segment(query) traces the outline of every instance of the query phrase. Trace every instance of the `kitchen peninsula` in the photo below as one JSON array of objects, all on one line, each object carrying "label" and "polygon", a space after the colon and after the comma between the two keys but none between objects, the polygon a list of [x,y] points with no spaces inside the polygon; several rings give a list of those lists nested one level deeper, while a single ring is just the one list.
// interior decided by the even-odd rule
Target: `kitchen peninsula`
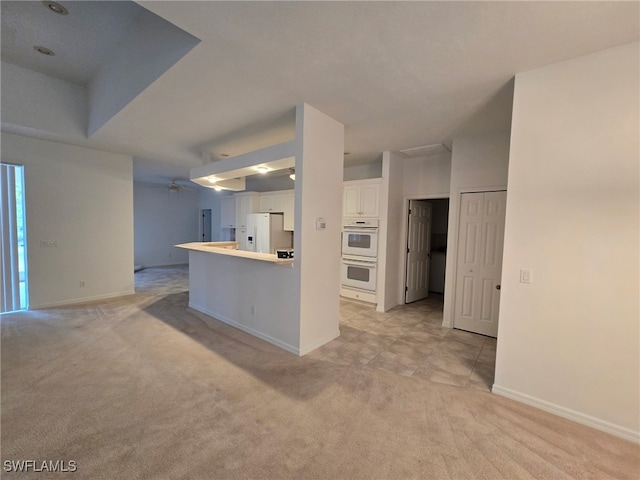
[{"label": "kitchen peninsula", "polygon": [[276,254],[271,254],[248,251],[238,249],[238,242],[222,241],[224,242],[194,242],[176,245],[175,246],[179,248],[196,251],[214,254],[238,257],[260,261],[273,263],[281,265],[289,265],[293,263],[293,258],[278,258]]},{"label": "kitchen peninsula", "polygon": [[295,168],[295,176],[293,220],[295,258],[278,258],[276,254],[258,253],[237,249],[235,242],[191,243],[177,246],[189,250],[189,307],[262,339],[296,355],[304,355],[339,336],[340,247],[344,142],[344,125],[308,105],[302,103],[295,108],[295,139],[192,168],[190,179],[204,187],[244,191],[244,175],[257,170]]}]

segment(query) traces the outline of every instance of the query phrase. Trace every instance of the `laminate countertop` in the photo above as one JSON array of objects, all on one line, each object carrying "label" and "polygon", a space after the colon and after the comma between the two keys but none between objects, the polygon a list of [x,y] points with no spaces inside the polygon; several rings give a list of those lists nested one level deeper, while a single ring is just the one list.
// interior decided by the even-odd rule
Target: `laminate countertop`
[{"label": "laminate countertop", "polygon": [[190,250],[214,254],[231,256],[266,262],[284,265],[288,265],[293,263],[294,259],[290,258],[278,258],[276,254],[259,253],[250,251],[238,250],[238,242],[194,242],[175,245],[175,247]]}]

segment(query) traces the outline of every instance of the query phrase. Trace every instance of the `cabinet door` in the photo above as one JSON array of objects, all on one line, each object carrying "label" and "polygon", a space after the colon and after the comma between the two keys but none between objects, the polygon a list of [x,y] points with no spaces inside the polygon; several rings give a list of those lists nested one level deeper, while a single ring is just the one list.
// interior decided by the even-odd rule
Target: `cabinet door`
[{"label": "cabinet door", "polygon": [[258,212],[259,208],[259,199],[258,194],[254,193],[247,195],[235,195],[236,203],[236,228],[246,228],[246,217],[248,213],[254,213]]},{"label": "cabinet door", "polygon": [[236,229],[242,229],[246,227],[246,223],[247,205],[246,197],[240,196],[235,197],[236,205]]},{"label": "cabinet door", "polygon": [[372,185],[364,185],[360,186],[360,215],[364,217],[378,217],[379,213],[379,184],[374,184]]},{"label": "cabinet door", "polygon": [[283,208],[284,218],[284,231],[294,231],[294,208],[295,204],[294,193],[282,195]]},{"label": "cabinet door", "polygon": [[236,202],[235,197],[229,196],[227,197],[223,197],[220,202],[221,213],[220,218],[220,224],[221,228],[235,228],[236,224]]},{"label": "cabinet door", "polygon": [[259,202],[259,208],[260,212],[265,213],[273,212],[273,195],[260,195]]},{"label": "cabinet door", "polygon": [[348,217],[360,216],[360,186],[349,185],[351,186],[345,186],[343,190],[343,216]]},{"label": "cabinet door", "polygon": [[246,250],[246,229],[244,228],[240,228],[236,229],[236,237],[235,241],[238,242],[238,249],[241,250]]}]

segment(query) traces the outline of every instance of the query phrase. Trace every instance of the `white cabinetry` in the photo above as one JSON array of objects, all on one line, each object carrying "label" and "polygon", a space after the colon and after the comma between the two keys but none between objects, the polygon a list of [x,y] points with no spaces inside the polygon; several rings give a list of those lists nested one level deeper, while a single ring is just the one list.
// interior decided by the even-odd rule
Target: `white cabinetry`
[{"label": "white cabinetry", "polygon": [[283,199],[284,215],[284,231],[294,231],[294,213],[295,199],[293,191],[286,194]]},{"label": "white cabinetry", "polygon": [[236,240],[239,244],[239,249],[244,250],[246,249],[246,222],[247,214],[259,212],[259,194],[254,192],[243,192],[234,195],[235,201],[236,223]]},{"label": "white cabinetry", "polygon": [[273,192],[271,193],[264,193],[260,195],[260,212],[269,213],[277,213],[284,212],[284,204],[283,206],[284,195],[279,192]]},{"label": "white cabinetry", "polygon": [[269,213],[284,213],[284,230],[289,231],[293,231],[294,227],[294,190],[288,190],[286,191],[281,191],[262,193],[260,196],[260,212]]},{"label": "white cabinetry", "polygon": [[236,228],[246,228],[246,214],[259,212],[259,194],[252,192],[244,192],[242,193],[238,193],[234,195],[235,199],[236,223]]},{"label": "white cabinetry", "polygon": [[236,199],[232,196],[228,196],[221,198],[220,203],[221,214],[220,217],[220,224],[221,228],[236,228]]},{"label": "white cabinetry", "polygon": [[343,195],[343,217],[366,217],[375,218],[379,216],[380,179],[375,179],[371,180],[361,180],[344,182]]}]

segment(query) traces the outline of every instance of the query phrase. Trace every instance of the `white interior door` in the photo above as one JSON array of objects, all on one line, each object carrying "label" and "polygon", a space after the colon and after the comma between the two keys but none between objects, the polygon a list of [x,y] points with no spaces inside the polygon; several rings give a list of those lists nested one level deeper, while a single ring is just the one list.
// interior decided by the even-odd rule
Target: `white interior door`
[{"label": "white interior door", "polygon": [[503,247],[506,198],[506,191],[461,194],[461,199],[458,240],[454,318],[454,327],[494,337],[497,336]]},{"label": "white interior door", "polygon": [[410,303],[428,297],[429,287],[430,251],[431,227],[431,222],[432,206],[428,201],[420,200],[410,200],[409,205],[406,274],[405,303]]}]

